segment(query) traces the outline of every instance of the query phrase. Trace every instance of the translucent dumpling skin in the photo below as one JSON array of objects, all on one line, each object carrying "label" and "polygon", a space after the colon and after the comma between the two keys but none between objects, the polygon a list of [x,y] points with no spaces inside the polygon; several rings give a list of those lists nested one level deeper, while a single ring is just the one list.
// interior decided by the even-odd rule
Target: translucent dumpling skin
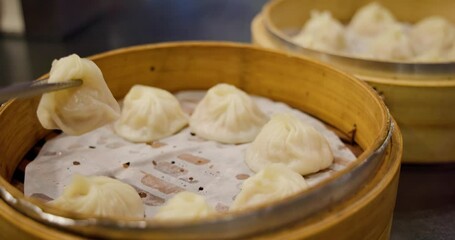
[{"label": "translucent dumpling skin", "polygon": [[435,60],[438,56],[442,56],[444,54],[454,45],[455,37],[455,27],[448,21],[441,17],[434,16],[423,19],[413,26],[410,32],[410,36],[413,49],[418,55],[418,60]]},{"label": "translucent dumpling skin", "polygon": [[409,38],[402,26],[398,24],[391,24],[388,28],[384,30],[382,34],[377,37],[371,42],[370,49],[370,53],[373,58],[385,60],[408,60],[413,59],[414,55]]},{"label": "translucent dumpling skin", "polygon": [[135,142],[149,142],[170,136],[183,128],[188,122],[188,118],[184,113],[177,99],[170,93],[164,90],[148,86],[140,85],[134,85],[127,94],[124,100],[123,107],[120,119],[115,124],[114,129],[117,134],[130,141]]},{"label": "translucent dumpling skin", "polygon": [[166,204],[159,209],[157,214],[155,215],[155,219],[162,221],[177,220],[193,220],[200,219],[206,217],[215,213],[215,211],[212,207],[208,205],[203,196],[194,193],[188,192],[180,192],[166,202]]},{"label": "translucent dumpling skin", "polygon": [[327,140],[315,129],[310,125],[306,124],[290,114],[278,114],[273,116],[271,120],[266,124],[247,150],[245,160],[249,168],[255,172],[259,171],[271,163],[281,163],[298,173],[304,175],[311,173],[317,172],[330,166],[333,161],[333,156]]},{"label": "translucent dumpling skin", "polygon": [[117,119],[120,113],[120,108],[104,80],[102,73],[95,63],[87,59],[82,59],[75,54],[53,61],[48,83],[53,83],[67,81],[74,79],[81,79],[84,85],[77,87],[43,94],[37,109],[37,115],[40,122],[45,129],[60,129],[64,132],[71,135],[79,135],[93,130]]},{"label": "translucent dumpling skin", "polygon": [[52,205],[66,210],[89,215],[93,215],[101,217],[119,217],[140,218],[144,218],[144,205],[139,195],[133,187],[118,180],[102,176],[97,176],[87,177],[79,175],[75,175],[70,185],[65,188],[63,194],[53,201],[49,202]]},{"label": "translucent dumpling skin", "polygon": [[190,130],[200,137],[210,140],[217,141],[223,143],[234,144],[251,142],[259,132],[263,125],[267,122],[268,118],[258,107],[254,101],[244,92],[231,85],[225,84],[219,84],[209,89],[205,96],[196,107],[190,119]]},{"label": "translucent dumpling skin", "polygon": [[308,188],[308,186],[304,178],[299,174],[291,170],[283,164],[275,163],[267,166],[253,176],[245,180],[241,188],[241,192],[237,195],[233,203],[230,208],[230,210],[239,210],[282,199]]},{"label": "translucent dumpling skin", "polygon": [[332,17],[331,13],[327,11],[321,12],[315,11],[311,11],[311,17],[304,26],[301,32],[293,38],[294,41],[304,47],[323,51],[334,52],[338,52],[344,49],[345,47],[344,27],[340,22]]},{"label": "translucent dumpling skin", "polygon": [[356,12],[351,21],[349,25],[349,29],[359,35],[371,37],[376,36],[386,29],[388,25],[396,23],[395,18],[390,11],[378,3],[374,2],[361,8]]}]

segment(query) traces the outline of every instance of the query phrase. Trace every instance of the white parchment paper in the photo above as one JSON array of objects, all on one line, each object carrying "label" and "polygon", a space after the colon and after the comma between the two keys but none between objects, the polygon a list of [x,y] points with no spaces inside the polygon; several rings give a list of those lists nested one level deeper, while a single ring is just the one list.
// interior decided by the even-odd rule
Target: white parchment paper
[{"label": "white parchment paper", "polygon": [[[249,144],[231,145],[208,141],[192,135],[187,127],[173,136],[147,144],[140,144],[128,142],[115,134],[110,124],[80,136],[69,136],[63,133],[52,139],[45,144],[37,157],[26,168],[24,190],[26,196],[38,197],[42,199],[55,199],[61,194],[65,186],[70,184],[73,174],[110,176],[132,185],[140,194],[146,207],[146,217],[152,218],[158,207],[178,192],[185,190],[204,195],[209,203],[219,211],[227,211],[234,198],[239,191],[243,181],[254,174],[244,163],[245,151]],[[291,108],[285,104],[260,97],[253,97],[261,109],[268,115],[283,112],[291,112],[300,119],[311,124],[326,137],[334,154],[335,160],[331,167],[318,173],[305,176],[308,184],[312,186],[347,166],[351,162],[356,159],[354,155],[341,141],[334,133],[329,130],[319,121],[306,114]],[[176,94],[185,112],[190,114],[198,102],[204,95],[206,91],[184,91]]]}]

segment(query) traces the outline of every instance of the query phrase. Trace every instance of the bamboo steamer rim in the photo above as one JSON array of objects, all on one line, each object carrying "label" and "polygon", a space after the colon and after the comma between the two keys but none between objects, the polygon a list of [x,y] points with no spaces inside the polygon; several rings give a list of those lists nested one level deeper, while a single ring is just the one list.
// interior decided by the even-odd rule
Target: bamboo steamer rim
[{"label": "bamboo steamer rim", "polygon": [[[365,162],[369,162],[371,156],[375,157],[387,147],[394,131],[392,121],[387,109],[382,101],[376,93],[365,83],[358,81],[351,76],[337,70],[329,66],[307,58],[292,54],[288,54],[284,55],[280,52],[244,44],[234,43],[206,42],[176,42],[172,43],[148,44],[118,49],[99,54],[90,57],[93,61],[128,52],[129,53],[159,49],[180,48],[226,48],[239,49],[243,51],[258,51],[285,57],[293,61],[306,62],[303,64],[308,64],[330,69],[332,71],[344,76],[349,81],[353,81],[357,84],[373,98],[378,107],[382,109],[384,117],[380,135],[369,148],[364,151],[359,157],[356,162],[337,174],[331,179],[326,180],[309,190],[304,196],[320,190],[325,186],[330,183],[340,179],[348,172],[365,165]],[[5,180],[2,175],[0,178],[0,194],[5,201],[13,205],[20,206],[19,210],[34,218],[40,221],[59,220],[63,225],[72,224],[79,219],[85,219],[84,215],[70,215],[56,216],[53,208],[32,199],[27,198],[20,192]],[[135,225],[117,218],[102,219],[98,222],[102,225],[109,226],[112,221],[118,221],[123,223],[121,225],[132,228],[144,228],[144,223],[153,222],[152,228],[163,228],[172,229],[186,227],[204,228],[210,224],[228,222],[235,218],[250,217],[258,212],[270,211],[270,209],[259,209],[259,207],[241,212],[235,212],[189,224],[186,222],[179,222],[162,224],[147,220],[136,221],[140,224]],[[300,199],[303,195],[298,195],[281,201],[275,204],[278,206],[285,206]],[[4,104],[0,108],[0,117],[9,106],[16,103],[16,100],[11,100]],[[86,221],[82,221],[82,224],[94,224],[93,218]]]},{"label": "bamboo steamer rim", "polygon": [[[343,69],[343,65],[350,66],[355,66],[353,70],[347,70],[360,79],[368,81],[393,85],[412,87],[425,87],[438,88],[455,87],[455,60],[442,62],[422,62],[383,60],[369,59],[357,57],[353,57],[349,55],[340,53],[329,53],[303,47],[293,41],[291,37],[279,28],[272,19],[277,8],[281,5],[297,1],[295,0],[272,0],[264,6],[261,12],[258,16],[269,36],[264,36],[277,40],[281,46],[274,46],[278,48],[284,48],[289,51],[295,51],[321,59],[333,61],[336,66]],[[395,77],[383,77],[378,75],[373,72],[369,73],[365,73],[356,69],[363,69],[386,72]],[[300,2],[305,0],[296,0]],[[341,63],[340,67],[337,63]]]}]

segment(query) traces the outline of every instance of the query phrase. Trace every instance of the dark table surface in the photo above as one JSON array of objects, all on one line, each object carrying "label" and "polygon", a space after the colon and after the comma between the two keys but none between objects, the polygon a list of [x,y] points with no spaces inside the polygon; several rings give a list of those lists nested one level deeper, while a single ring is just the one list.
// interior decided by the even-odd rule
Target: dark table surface
[{"label": "dark table surface", "polygon": [[[140,44],[170,41],[197,40],[218,40],[244,42],[250,42],[250,23],[255,14],[259,12],[266,0],[231,0],[227,1],[203,0],[142,0],[129,1],[127,6],[123,0],[110,0],[111,7],[96,18],[70,34],[62,40],[29,39],[15,36],[0,36],[0,85],[5,85],[25,81],[36,78],[50,70],[51,60],[73,53],[85,56],[117,48]],[[401,169],[401,174],[391,236],[393,240],[406,239],[455,239],[455,164],[412,165],[404,164]]]}]

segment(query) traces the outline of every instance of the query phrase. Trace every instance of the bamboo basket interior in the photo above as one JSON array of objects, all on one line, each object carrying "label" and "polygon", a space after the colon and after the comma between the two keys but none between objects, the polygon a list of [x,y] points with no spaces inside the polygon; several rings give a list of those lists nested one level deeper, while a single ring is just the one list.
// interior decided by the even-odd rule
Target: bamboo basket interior
[{"label": "bamboo basket interior", "polygon": [[[207,89],[216,84],[222,82],[233,84],[251,94],[263,96],[286,103],[293,107],[304,111],[334,127],[340,136],[346,140],[352,139],[364,151],[358,151],[359,156],[354,164],[341,173],[324,182],[335,180],[359,165],[369,156],[373,155],[384,143],[390,122],[387,110],[382,101],[370,87],[350,76],[319,63],[310,60],[244,45],[225,43],[173,43],[132,47],[108,52],[90,57],[101,69],[109,87],[117,99],[121,99],[134,84],[141,84],[154,86],[173,92],[181,90]],[[37,120],[36,111],[39,97],[27,99],[19,99],[7,102],[0,109],[0,181],[1,186],[16,199],[32,200],[25,198],[21,190],[21,176],[17,169],[23,169],[32,156],[26,154],[36,152],[36,148],[53,135],[52,131],[43,129]],[[394,135],[395,147],[388,150],[389,158],[387,168],[382,168],[382,174],[389,174],[388,182],[383,187],[390,186],[388,196],[389,201],[387,213],[391,213],[394,204],[398,171],[396,161],[401,155],[401,139],[397,129]],[[25,231],[44,231],[55,236],[63,236],[46,226],[28,219],[31,229],[26,229],[22,226],[14,226]],[[21,214],[1,203],[0,208],[4,208],[4,214],[10,214],[12,218]],[[45,211],[48,206],[40,205]],[[393,165],[392,170],[388,173],[389,168]]]}]

